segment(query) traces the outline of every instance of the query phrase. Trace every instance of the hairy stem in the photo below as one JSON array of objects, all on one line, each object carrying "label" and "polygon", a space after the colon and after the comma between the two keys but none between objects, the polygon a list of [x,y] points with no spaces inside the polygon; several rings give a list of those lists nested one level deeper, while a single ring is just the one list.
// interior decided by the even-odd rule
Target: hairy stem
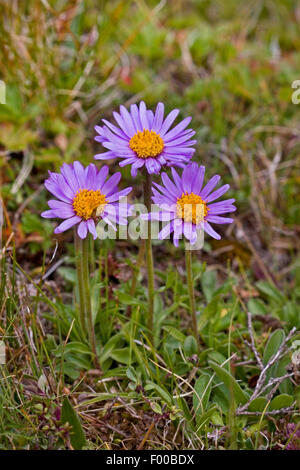
[{"label": "hairy stem", "polygon": [[75,237],[76,257],[76,263],[78,280],[79,292],[80,319],[83,330],[88,332],[90,346],[94,356],[94,361],[95,367],[99,369],[100,365],[98,360],[96,346],[96,341],[92,315],[89,278],[89,239],[88,235],[83,241],[76,233]]},{"label": "hairy stem", "polygon": [[[137,284],[138,277],[142,266],[143,264],[145,252],[145,240],[141,238],[136,265],[134,266],[133,273],[132,281],[130,291],[130,296],[133,297],[135,293]],[[126,315],[129,317],[131,313],[131,306],[129,305],[126,311]]]},{"label": "hairy stem", "polygon": [[77,234],[75,227],[74,237],[75,243],[75,250],[76,268],[78,285],[79,297],[79,316],[81,327],[84,333],[86,333],[85,313],[84,298],[84,286],[83,282],[82,257],[82,242],[81,238]]},{"label": "hairy stem", "polygon": [[196,309],[194,289],[193,281],[192,266],[192,255],[191,250],[187,249],[187,247],[186,246],[185,253],[186,271],[189,296],[190,309],[192,317],[192,327],[194,336],[197,342],[198,348],[199,350],[200,345],[198,332],[197,325]]},{"label": "hairy stem", "polygon": [[[147,267],[148,289],[148,328],[150,336],[150,340],[153,341],[153,328],[154,306],[154,276],[153,255],[152,251],[151,228],[151,221],[148,221],[148,235],[146,241],[146,257]],[[151,190],[152,178],[150,174],[145,169],[144,192],[144,202],[149,213],[151,210]]]}]

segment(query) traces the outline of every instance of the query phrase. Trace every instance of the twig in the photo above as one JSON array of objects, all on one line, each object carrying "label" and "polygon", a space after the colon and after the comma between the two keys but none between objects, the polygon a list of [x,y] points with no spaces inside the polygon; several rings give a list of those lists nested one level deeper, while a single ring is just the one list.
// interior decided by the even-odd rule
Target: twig
[{"label": "twig", "polygon": [[263,370],[264,366],[263,364],[260,356],[255,345],[253,330],[252,320],[251,313],[249,312],[247,312],[247,320],[249,333],[251,341],[251,348],[255,356],[257,362],[261,370]]},{"label": "twig", "polygon": [[239,409],[236,411],[236,415],[248,415],[261,416],[262,414],[268,416],[273,416],[281,414],[291,414],[295,412],[294,407],[296,402],[294,402],[291,406],[284,408],[283,408],[276,410],[262,412],[258,411],[241,411],[241,409]]},{"label": "twig", "polygon": [[138,450],[142,450],[145,444],[148,439],[149,436],[152,431],[155,424],[154,421],[153,421],[150,426],[145,435],[141,443],[138,447]]},{"label": "twig", "polygon": [[[267,373],[271,367],[285,355],[288,350],[287,344],[296,332],[295,326],[289,333],[288,335],[280,346],[277,352],[272,356],[268,362],[262,369],[260,374],[254,391],[252,395],[246,404],[240,407],[236,411],[236,415],[245,414],[249,414],[248,408],[252,402],[264,392],[268,388],[275,384],[275,386],[268,394],[268,399],[270,400],[281,383],[287,378],[289,378],[295,374],[286,374],[280,377],[275,378],[271,378],[265,386],[264,384]],[[250,318],[251,329],[249,327],[249,332],[252,328],[252,323]],[[248,317],[248,327],[249,325],[249,315]],[[251,339],[251,346],[252,344],[252,337]],[[282,411],[282,409],[277,411]]]},{"label": "twig", "polygon": [[[267,389],[273,385],[275,385],[276,389],[272,389],[269,393],[267,397],[268,398],[270,394],[271,398],[274,394],[277,388],[285,379],[290,378],[294,376],[294,372],[291,373],[283,375],[285,376],[278,377],[271,379],[270,380],[261,390],[260,393],[260,395],[266,391]],[[272,391],[272,395],[271,393]]]}]

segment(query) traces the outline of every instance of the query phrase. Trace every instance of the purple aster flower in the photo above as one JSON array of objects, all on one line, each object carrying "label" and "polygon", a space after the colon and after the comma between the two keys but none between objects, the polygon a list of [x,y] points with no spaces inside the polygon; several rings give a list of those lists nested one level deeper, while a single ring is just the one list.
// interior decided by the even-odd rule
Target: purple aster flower
[{"label": "purple aster flower", "polygon": [[59,173],[55,173],[49,172],[49,178],[45,180],[45,188],[57,198],[47,201],[50,209],[40,214],[45,218],[57,218],[64,219],[62,223],[56,227],[54,233],[61,233],[73,226],[78,224],[77,234],[82,239],[86,238],[89,231],[92,234],[93,238],[97,238],[95,223],[102,219],[116,230],[115,224],[126,225],[128,216],[130,211],[130,206],[124,203],[120,203],[119,200],[131,191],[131,187],[118,191],[118,186],[121,176],[119,171],[107,179],[108,171],[108,166],[103,166],[98,172],[95,165],[91,164],[84,168],[80,162],[76,161],[72,164],[63,164]]},{"label": "purple aster flower", "polygon": [[195,150],[191,148],[197,141],[190,138],[196,133],[191,129],[186,129],[191,120],[190,116],[186,118],[170,130],[171,126],[179,113],[178,109],[172,110],[164,120],[164,107],[163,103],[158,103],[154,114],[152,110],[147,110],[145,103],[141,101],[139,107],[135,104],[131,105],[129,113],[124,106],[120,106],[120,113],[114,112],[113,115],[119,127],[118,127],[103,118],[104,126],[95,126],[95,130],[100,135],[95,137],[96,141],[101,143],[108,150],[103,153],[95,155],[94,159],[99,159],[103,160],[117,157],[123,159],[119,166],[132,165],[131,174],[134,178],[137,174],[137,170],[145,165],[148,173],[159,173],[163,165],[184,167],[186,163],[190,160]]},{"label": "purple aster flower", "polygon": [[152,187],[153,196],[152,200],[160,209],[160,211],[141,215],[143,219],[157,220],[161,221],[168,222],[161,231],[158,236],[159,239],[165,239],[173,232],[173,241],[175,246],[178,246],[178,240],[183,236],[193,244],[197,241],[197,230],[203,230],[215,239],[221,239],[220,235],[212,228],[211,223],[220,224],[225,224],[233,222],[232,218],[223,217],[223,214],[234,212],[236,208],[233,204],[236,200],[230,199],[217,202],[213,202],[227,192],[229,188],[228,184],[222,186],[218,189],[214,190],[220,179],[219,175],[213,176],[204,187],[203,185],[205,170],[205,166],[200,166],[196,163],[191,163],[185,167],[180,177],[174,168],[172,168],[173,182],[166,173],[161,173],[162,181],[164,186],[154,183]]}]

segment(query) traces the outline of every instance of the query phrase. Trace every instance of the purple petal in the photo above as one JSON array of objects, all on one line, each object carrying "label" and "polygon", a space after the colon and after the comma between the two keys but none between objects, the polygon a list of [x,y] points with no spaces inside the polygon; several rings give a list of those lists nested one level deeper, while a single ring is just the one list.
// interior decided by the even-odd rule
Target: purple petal
[{"label": "purple petal", "polygon": [[73,193],[73,197],[79,189],[78,183],[72,165],[71,165],[64,163],[61,168],[60,170],[66,182],[71,189]]},{"label": "purple petal", "polygon": [[94,240],[97,239],[97,234],[94,221],[93,219],[88,219],[87,223],[89,232],[92,234]]},{"label": "purple petal", "polygon": [[171,195],[175,197],[175,198],[180,197],[181,193],[180,189],[173,183],[166,173],[163,173],[161,174],[162,180],[166,188],[171,194]]},{"label": "purple petal", "polygon": [[230,199],[229,199],[217,202],[209,205],[208,207],[211,209],[219,208],[221,206],[231,206],[235,201],[236,200],[232,198]]},{"label": "purple petal", "polygon": [[142,159],[138,159],[138,161],[136,161],[132,164],[131,173],[132,176],[135,177],[137,176],[137,170],[143,166],[144,164],[144,160]]},{"label": "purple petal", "polygon": [[49,200],[48,203],[49,207],[55,211],[57,215],[56,217],[62,218],[66,218],[73,217],[75,214],[72,205],[61,201],[55,200]]},{"label": "purple petal", "polygon": [[160,132],[161,137],[163,137],[170,127],[178,115],[179,114],[179,110],[178,109],[174,109],[168,114],[161,127]]},{"label": "purple petal", "polygon": [[201,191],[200,196],[203,198],[201,199],[205,199],[218,183],[220,179],[220,176],[218,175],[214,175],[208,182],[205,186]]},{"label": "purple petal", "polygon": [[112,223],[109,217],[110,216],[105,216],[101,218],[106,222],[106,223],[112,227],[114,231],[118,231],[117,230],[116,226]]},{"label": "purple petal", "polygon": [[175,219],[174,222],[174,233],[173,242],[176,247],[178,247],[178,239],[182,237],[183,229],[183,221],[180,219]]},{"label": "purple petal", "polygon": [[193,226],[192,222],[184,222],[183,224],[183,228],[184,236],[189,240],[191,240],[193,231]]},{"label": "purple petal", "polygon": [[152,126],[152,130],[157,133],[160,133],[160,130],[162,125],[164,114],[164,104],[160,102],[157,105],[155,113],[154,120]]},{"label": "purple petal", "polygon": [[126,188],[109,196],[109,202],[113,202],[119,200],[123,197],[127,196],[132,190],[132,187],[127,187],[129,188]]},{"label": "purple petal", "polygon": [[107,177],[109,169],[107,165],[104,165],[100,170],[97,175],[95,184],[96,188],[102,190],[102,187]]},{"label": "purple petal", "polygon": [[78,236],[82,239],[86,238],[88,230],[88,225],[87,221],[82,220],[78,227],[77,232]]},{"label": "purple petal", "polygon": [[204,222],[203,227],[206,233],[210,235],[212,237],[218,240],[222,239],[221,238],[221,236],[216,232],[214,230],[208,222]]},{"label": "purple petal", "polygon": [[41,217],[46,218],[59,218],[55,210],[48,210],[46,211],[45,211],[41,213]]},{"label": "purple petal", "polygon": [[149,220],[167,222],[172,220],[176,217],[175,216],[174,212],[152,212],[145,214],[141,214],[140,217],[143,220]]},{"label": "purple petal", "polygon": [[117,172],[108,179],[105,183],[102,188],[102,192],[107,196],[108,196],[112,193],[114,189],[118,184],[121,178],[121,173],[119,172]]},{"label": "purple petal", "polygon": [[227,185],[224,185],[217,190],[211,193],[207,199],[206,200],[207,204],[208,203],[216,199],[217,199],[227,192],[230,187],[229,184],[225,184]]},{"label": "purple petal", "polygon": [[195,131],[191,131],[191,134],[189,135],[184,135],[180,137],[173,140],[171,140],[167,142],[165,142],[165,146],[166,148],[170,146],[171,147],[178,146],[181,144],[185,144],[185,146],[189,145],[188,146],[194,145],[198,142],[195,140],[189,140],[195,133]]},{"label": "purple petal", "polygon": [[147,110],[147,117],[149,125],[149,129],[151,129],[153,124],[154,116],[154,115],[152,110]]},{"label": "purple petal", "polygon": [[136,132],[135,127],[132,120],[131,116],[127,110],[122,104],[120,107],[120,112],[124,122],[127,135],[129,135],[129,137],[132,137]]},{"label": "purple petal", "polygon": [[139,113],[141,124],[143,129],[149,129],[149,125],[147,115],[147,111],[145,103],[142,100],[140,103],[139,109]]},{"label": "purple petal", "polygon": [[117,145],[122,146],[128,146],[128,137],[125,139],[116,135],[109,130],[107,126],[104,126],[103,131],[103,138],[102,142],[108,142],[110,141]]},{"label": "purple petal", "polygon": [[165,146],[164,151],[163,151],[165,155],[176,156],[176,155],[181,156],[192,156],[195,151],[195,149],[193,148],[185,147],[169,146]]},{"label": "purple petal", "polygon": [[208,215],[205,220],[212,223],[223,224],[231,223],[235,220],[234,219],[230,218],[228,218],[212,215]]},{"label": "purple petal", "polygon": [[65,187],[67,186],[64,179],[61,174],[56,176],[60,176],[64,183],[57,183],[58,180],[57,177],[55,182],[54,178],[52,174],[51,177],[46,180],[45,180],[44,184],[47,190],[56,197],[61,200],[67,203],[69,203],[73,200],[62,191],[67,188]]},{"label": "purple petal", "polygon": [[147,170],[150,174],[158,174],[161,168],[161,166],[159,162],[155,159],[150,157],[146,159],[145,158],[145,163]]},{"label": "purple petal", "polygon": [[75,161],[73,164],[74,171],[76,176],[79,187],[79,189],[87,189],[85,188],[86,184],[86,180],[85,173],[84,169],[82,165],[79,161]]},{"label": "purple petal", "polygon": [[172,175],[176,186],[179,188],[180,192],[183,192],[183,186],[182,181],[180,177],[174,168],[171,168]]},{"label": "purple petal", "polygon": [[122,131],[126,134],[126,136],[130,138],[130,134],[127,132],[127,128],[126,124],[122,118],[117,112],[113,112],[113,116],[116,121],[120,127]]},{"label": "purple petal", "polygon": [[190,244],[193,245],[196,243],[197,239],[197,231],[195,226],[193,224],[192,235],[190,240]]},{"label": "purple petal", "polygon": [[167,238],[172,233],[174,228],[174,224],[172,220],[171,222],[164,227],[159,233],[158,235],[158,239],[162,240]]},{"label": "purple petal", "polygon": [[67,230],[73,226],[81,221],[81,218],[78,216],[74,216],[69,219],[65,220],[59,225],[55,228],[54,233],[58,234],[63,232]]},{"label": "purple petal", "polygon": [[195,175],[195,177],[192,184],[192,192],[197,193],[195,194],[200,194],[201,189],[203,184],[205,172],[205,168],[204,166],[200,166],[197,171]]},{"label": "purple petal", "polygon": [[102,120],[108,128],[109,128],[120,138],[126,141],[128,141],[128,137],[126,135],[121,129],[117,127],[109,121],[105,119],[102,119]]},{"label": "purple petal", "polygon": [[99,160],[106,160],[111,159],[115,157],[113,152],[111,151],[107,151],[109,152],[105,152],[98,154],[94,155],[94,159]]},{"label": "purple petal", "polygon": [[198,165],[196,163],[192,163],[192,164],[187,165],[184,169],[182,173],[182,180],[183,190],[189,193],[191,193],[192,189],[192,184],[195,177],[195,175],[198,169]]},{"label": "purple petal", "polygon": [[143,131],[142,125],[140,121],[139,111],[137,106],[136,104],[132,104],[130,108],[132,118],[136,131]]},{"label": "purple petal", "polygon": [[236,207],[232,205],[233,206],[220,206],[219,208],[215,208],[211,209],[209,205],[208,207],[210,216],[211,215],[216,215],[229,213],[234,212],[236,211]]},{"label": "purple petal", "polygon": [[86,173],[86,179],[87,187],[93,190],[97,189],[96,188],[96,180],[97,170],[95,165],[93,164],[89,164],[85,171]]},{"label": "purple petal", "polygon": [[123,167],[129,164],[132,164],[136,162],[142,160],[135,156],[134,157],[124,158],[124,160],[119,163],[119,166]]},{"label": "purple petal", "polygon": [[171,140],[188,126],[191,121],[192,117],[188,117],[184,119],[182,121],[170,131],[166,134],[164,136],[164,141],[167,142]]}]

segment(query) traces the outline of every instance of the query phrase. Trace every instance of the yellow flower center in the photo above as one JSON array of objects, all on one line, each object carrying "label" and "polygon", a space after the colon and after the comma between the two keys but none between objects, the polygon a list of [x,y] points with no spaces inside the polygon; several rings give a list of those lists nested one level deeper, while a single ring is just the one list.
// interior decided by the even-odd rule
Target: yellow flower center
[{"label": "yellow flower center", "polygon": [[86,220],[90,219],[92,217],[99,216],[103,211],[105,206],[108,202],[105,195],[99,190],[93,191],[95,190],[80,189],[76,194],[73,200],[73,208],[75,213],[80,217]]},{"label": "yellow flower center", "polygon": [[208,213],[208,208],[205,201],[198,195],[197,195],[192,192],[190,193],[184,192],[180,198],[177,198],[177,217],[182,218],[186,222],[191,222],[196,225],[203,221],[205,217]]},{"label": "yellow flower center", "polygon": [[145,159],[149,157],[156,157],[162,153],[164,146],[164,142],[160,135],[153,131],[145,130],[145,128],[142,132],[138,131],[130,140],[129,144],[130,148],[134,151],[139,158]]}]

